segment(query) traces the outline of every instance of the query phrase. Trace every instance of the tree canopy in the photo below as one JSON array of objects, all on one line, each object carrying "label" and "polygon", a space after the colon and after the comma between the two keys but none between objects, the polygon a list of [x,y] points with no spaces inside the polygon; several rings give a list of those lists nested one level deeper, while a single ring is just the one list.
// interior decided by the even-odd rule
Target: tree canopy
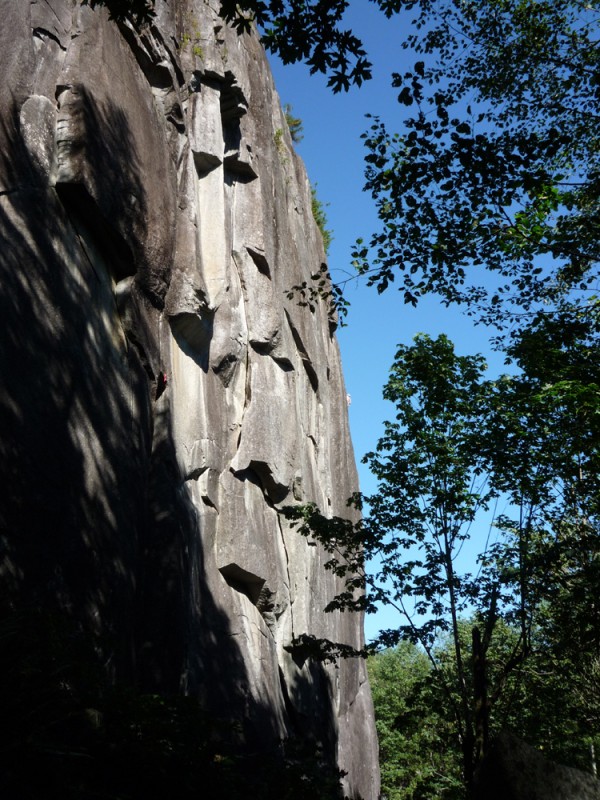
[{"label": "tree canopy", "polygon": [[[322,73],[328,75],[328,84],[334,92],[346,91],[353,85],[360,85],[371,77],[371,65],[361,40],[350,30],[343,26],[343,16],[348,6],[348,0],[249,0],[223,0],[220,9],[220,15],[240,33],[249,32],[255,25],[260,32],[266,49],[280,57],[284,64],[303,62],[310,68],[311,74]],[[150,24],[154,15],[155,0],[83,0],[92,6],[103,5],[108,8],[113,19],[120,21],[129,19],[137,25]],[[378,0],[384,8],[384,0]]]},{"label": "tree canopy", "polygon": [[391,133],[382,121],[376,118],[366,136],[367,188],[375,200],[382,225],[367,244],[359,242],[355,253],[358,266],[381,291],[397,278],[406,302],[415,304],[422,295],[434,292],[446,303],[459,302],[484,320],[502,324],[516,315],[579,295],[585,299],[598,280],[600,157],[597,134],[600,76],[599,3],[574,0],[486,0],[480,3],[449,0],[434,4],[425,0],[400,4],[407,8],[418,7],[414,31],[402,44],[418,57],[412,70],[392,76],[399,102],[408,111],[399,133]]},{"label": "tree canopy", "polygon": [[[328,517],[313,506],[292,506],[285,513],[299,523],[302,534],[318,539],[332,556],[325,566],[344,580],[344,588],[331,602],[327,609],[370,610],[380,603],[398,611],[397,625],[381,633],[375,645],[394,646],[406,639],[419,646],[429,660],[436,689],[452,721],[455,740],[461,751],[464,785],[469,788],[477,762],[487,747],[490,714],[507,717],[519,730],[531,731],[527,708],[538,708],[532,686],[543,696],[543,681],[533,679],[532,665],[543,669],[555,689],[562,675],[564,703],[577,685],[580,699],[567,701],[587,718],[596,720],[597,694],[582,692],[583,685],[598,669],[600,650],[598,619],[584,598],[585,590],[597,591],[599,483],[598,464],[600,438],[588,416],[596,414],[600,389],[596,342],[598,320],[582,316],[579,327],[561,325],[560,317],[542,316],[512,344],[511,351],[521,371],[489,380],[481,356],[459,356],[447,337],[417,336],[412,346],[400,345],[383,395],[395,405],[395,421],[385,423],[385,434],[365,460],[378,480],[377,492],[368,496],[357,494],[349,502],[365,514],[359,522]],[[481,512],[500,499],[506,509],[481,530]],[[528,674],[526,698],[513,714],[506,698],[522,691]],[[583,740],[593,732],[581,721],[575,726],[579,757]],[[461,565],[461,552],[469,545],[474,553]],[[472,640],[465,634],[465,618],[471,618]],[[559,729],[554,718],[545,745]],[[510,631],[498,648],[498,631]]]},{"label": "tree canopy", "polygon": [[367,664],[375,711],[380,750],[382,794],[390,800],[432,800],[460,797],[462,788],[461,769],[452,721],[437,687],[431,680],[431,666],[424,652],[407,640],[397,646],[380,652],[368,659]]}]

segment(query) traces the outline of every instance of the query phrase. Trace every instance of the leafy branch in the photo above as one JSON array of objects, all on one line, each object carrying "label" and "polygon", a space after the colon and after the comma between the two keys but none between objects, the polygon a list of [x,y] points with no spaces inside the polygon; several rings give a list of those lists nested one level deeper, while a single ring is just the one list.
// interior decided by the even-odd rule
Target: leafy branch
[{"label": "leafy branch", "polygon": [[309,281],[305,281],[292,287],[285,292],[288,300],[296,300],[300,307],[308,308],[311,313],[315,313],[318,302],[323,302],[326,307],[327,316],[333,329],[338,325],[345,326],[344,320],[348,312],[349,302],[345,299],[341,286],[332,282],[328,267],[324,262],[317,272],[312,274]]}]

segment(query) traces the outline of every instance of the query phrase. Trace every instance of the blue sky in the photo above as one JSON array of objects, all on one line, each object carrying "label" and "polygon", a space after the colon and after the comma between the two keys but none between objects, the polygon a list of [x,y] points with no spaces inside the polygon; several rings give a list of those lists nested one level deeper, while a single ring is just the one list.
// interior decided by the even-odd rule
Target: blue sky
[{"label": "blue sky", "polygon": [[[329,254],[329,266],[335,281],[352,275],[351,248],[358,236],[367,240],[378,224],[374,203],[363,190],[365,150],[360,136],[370,125],[366,113],[382,117],[394,130],[400,128],[402,108],[396,101],[397,91],[391,87],[391,72],[407,69],[415,59],[400,48],[408,27],[397,18],[387,20],[375,5],[362,1],[348,10],[348,25],[361,37],[374,64],[373,79],[362,87],[334,96],[321,75],[311,76],[304,65],[283,65],[271,56],[271,62],[276,84],[282,103],[291,103],[293,114],[302,120],[304,139],[295,147],[305,162],[311,182],[317,185],[317,195],[326,206],[328,225],[334,237]],[[489,350],[488,331],[476,326],[457,309],[445,309],[437,298],[426,298],[416,309],[405,305],[393,284],[382,296],[356,279],[346,284],[346,296],[351,304],[346,327],[338,330],[347,389],[351,396],[350,423],[362,490],[368,493],[375,489],[374,479],[360,460],[367,451],[374,449],[383,430],[383,421],[392,416],[392,407],[381,398],[383,389],[398,343],[409,343],[418,332],[425,332],[433,336],[444,332],[454,341],[458,352],[466,354],[481,352],[487,356],[492,376],[504,372],[503,357]],[[395,624],[390,612],[384,611],[366,620],[367,637],[373,636],[380,626],[389,628]],[[482,534],[487,535],[489,522],[484,522]]]}]

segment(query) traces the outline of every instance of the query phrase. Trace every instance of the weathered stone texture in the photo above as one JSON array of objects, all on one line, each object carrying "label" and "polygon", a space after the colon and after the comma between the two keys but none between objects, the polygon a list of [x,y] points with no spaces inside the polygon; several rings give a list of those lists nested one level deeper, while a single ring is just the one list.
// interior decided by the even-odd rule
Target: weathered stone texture
[{"label": "weathered stone texture", "polygon": [[158,0],[156,22],[140,33],[75,0],[2,1],[0,114],[0,308],[3,327],[0,354],[0,458],[4,498],[0,511],[3,586],[14,595],[69,610],[112,643],[106,657],[115,674],[134,679],[146,688],[192,692],[221,713],[235,713],[260,737],[315,736],[336,751],[351,795],[369,800],[377,795],[376,745],[371,703],[362,662],[325,666],[292,656],[286,646],[303,632],[360,646],[363,637],[358,616],[322,613],[337,587],[323,567],[326,554],[289,529],[280,506],[308,499],[339,515],[356,484],[338,348],[323,304],[312,313],[286,297],[287,289],[308,279],[324,261],[323,245],[311,214],[311,194],[304,168],[295,154],[262,48],[254,36],[238,36],[223,24],[212,5],[194,0]]}]

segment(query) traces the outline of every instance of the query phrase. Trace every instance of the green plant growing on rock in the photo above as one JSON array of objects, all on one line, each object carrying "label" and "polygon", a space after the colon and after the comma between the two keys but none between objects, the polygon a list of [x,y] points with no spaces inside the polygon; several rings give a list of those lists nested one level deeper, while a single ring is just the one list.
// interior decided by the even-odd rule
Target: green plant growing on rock
[{"label": "green plant growing on rock", "polygon": [[325,210],[325,204],[318,198],[316,189],[317,184],[311,184],[311,206],[313,217],[321,233],[325,252],[328,253],[333,237],[332,231],[327,226],[327,218]]},{"label": "green plant growing on rock", "polygon": [[198,58],[202,59],[204,56],[204,51],[201,42],[202,38],[199,24],[196,18],[191,16],[187,22],[186,27],[181,39],[181,49],[191,48],[192,54]]},{"label": "green plant growing on rock", "polygon": [[293,143],[298,144],[304,138],[303,129],[303,124],[301,119],[293,115],[291,104],[287,103],[283,108],[286,121]]},{"label": "green plant growing on rock", "polygon": [[[289,162],[289,157],[287,148],[284,139],[284,132],[283,128],[277,128],[273,135],[273,139],[279,160],[285,172]],[[290,176],[286,174],[285,181],[286,185],[289,185],[290,180]]]},{"label": "green plant growing on rock", "polygon": [[[326,304],[328,319],[333,330],[339,325],[343,327],[345,318],[348,312],[349,302],[344,298],[342,284],[334,282],[331,277],[327,264],[323,263],[315,273],[311,274],[310,281],[305,281],[290,288],[287,292],[288,299],[298,298],[298,306],[307,307],[313,314],[319,299]],[[328,253],[333,237],[331,230],[327,226],[327,219],[323,202],[318,197],[316,191],[316,184],[311,185],[311,208],[313,217],[321,233],[325,253]]]},{"label": "green plant growing on rock", "polygon": [[283,128],[277,128],[274,133],[273,138],[275,145],[276,149],[280,156],[283,156],[285,153],[285,146],[283,140]]}]

